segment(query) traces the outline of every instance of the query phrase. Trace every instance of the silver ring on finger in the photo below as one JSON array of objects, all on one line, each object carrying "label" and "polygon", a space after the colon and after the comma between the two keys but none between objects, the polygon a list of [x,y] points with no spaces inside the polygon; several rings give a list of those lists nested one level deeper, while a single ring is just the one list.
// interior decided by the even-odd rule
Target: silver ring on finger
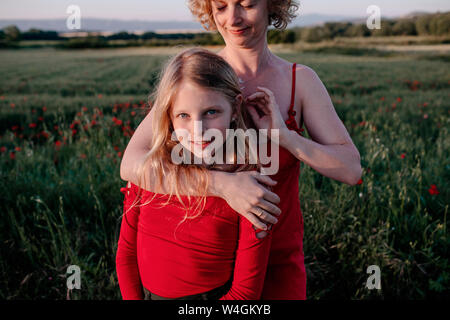
[{"label": "silver ring on finger", "polygon": [[255,211],[257,212],[259,217],[261,217],[263,215],[264,211],[262,208],[258,207],[257,207]]}]

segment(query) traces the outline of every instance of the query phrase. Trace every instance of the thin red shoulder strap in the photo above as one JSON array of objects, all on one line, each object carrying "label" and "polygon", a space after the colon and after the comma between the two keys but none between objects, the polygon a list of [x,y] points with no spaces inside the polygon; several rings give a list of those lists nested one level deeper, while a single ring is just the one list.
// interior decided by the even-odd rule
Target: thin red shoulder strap
[{"label": "thin red shoulder strap", "polygon": [[[291,101],[289,109],[289,114],[290,116],[292,112],[294,107],[295,101],[295,91],[296,73],[296,63],[294,63],[292,67],[292,84],[291,97]],[[291,115],[295,115],[295,112],[294,114]]]}]

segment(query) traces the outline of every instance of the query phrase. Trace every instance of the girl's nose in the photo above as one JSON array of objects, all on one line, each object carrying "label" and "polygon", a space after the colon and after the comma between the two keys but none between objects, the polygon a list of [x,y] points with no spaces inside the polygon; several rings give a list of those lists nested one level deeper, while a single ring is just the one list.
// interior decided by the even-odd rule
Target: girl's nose
[{"label": "girl's nose", "polygon": [[202,141],[204,130],[202,121],[195,120],[194,122],[193,129],[191,132],[192,137],[194,141]]}]

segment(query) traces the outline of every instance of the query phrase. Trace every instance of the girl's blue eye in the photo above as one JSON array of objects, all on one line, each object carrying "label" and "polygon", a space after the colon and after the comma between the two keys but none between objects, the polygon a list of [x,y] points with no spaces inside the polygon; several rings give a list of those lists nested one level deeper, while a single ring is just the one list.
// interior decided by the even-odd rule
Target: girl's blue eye
[{"label": "girl's blue eye", "polygon": [[221,7],[217,7],[217,10],[220,11],[224,10],[225,8],[225,6]]},{"label": "girl's blue eye", "polygon": [[187,118],[188,116],[188,114],[184,113],[180,113],[178,116],[178,117],[183,118]]},{"label": "girl's blue eye", "polygon": [[209,110],[205,113],[207,113],[207,115],[213,115],[217,113],[217,110]]}]

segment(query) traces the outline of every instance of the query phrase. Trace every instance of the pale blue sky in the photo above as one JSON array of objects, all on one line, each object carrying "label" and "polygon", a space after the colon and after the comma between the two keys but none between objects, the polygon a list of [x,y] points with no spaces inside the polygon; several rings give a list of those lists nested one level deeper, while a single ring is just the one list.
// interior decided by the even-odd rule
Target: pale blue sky
[{"label": "pale blue sky", "polygon": [[[44,19],[67,18],[66,9],[71,4],[78,5],[81,9],[82,18],[93,18],[154,20],[192,20],[191,15],[185,4],[187,0],[0,0],[0,19]],[[300,0],[301,7],[300,11],[304,14],[314,13],[336,15],[357,16],[367,16],[366,9],[369,5],[378,5],[381,9],[381,14],[389,17],[402,15],[414,11],[427,11],[431,12],[442,11],[450,11],[450,1],[446,0]]]}]

